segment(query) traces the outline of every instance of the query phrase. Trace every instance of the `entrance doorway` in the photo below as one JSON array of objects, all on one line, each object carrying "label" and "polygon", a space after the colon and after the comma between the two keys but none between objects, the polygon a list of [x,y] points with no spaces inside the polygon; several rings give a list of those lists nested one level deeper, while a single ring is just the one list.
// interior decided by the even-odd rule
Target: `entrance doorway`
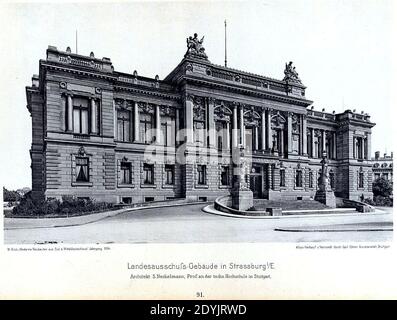
[{"label": "entrance doorway", "polygon": [[263,180],[262,175],[262,171],[260,166],[252,166],[252,169],[250,175],[250,188],[253,193],[253,197],[256,198],[262,198],[262,182]]}]

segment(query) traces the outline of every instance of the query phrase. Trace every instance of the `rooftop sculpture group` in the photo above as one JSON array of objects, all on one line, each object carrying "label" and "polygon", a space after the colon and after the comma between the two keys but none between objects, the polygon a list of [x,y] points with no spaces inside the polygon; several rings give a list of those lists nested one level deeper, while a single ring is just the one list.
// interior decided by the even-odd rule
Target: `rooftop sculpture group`
[{"label": "rooftop sculpture group", "polygon": [[206,59],[208,58],[205,52],[205,48],[203,47],[204,35],[199,41],[197,33],[194,33],[194,37],[190,36],[186,39],[187,43],[187,51],[185,56],[188,55],[192,55],[197,57]]},{"label": "rooftop sculpture group", "polygon": [[293,66],[293,62],[291,60],[288,64],[286,63],[284,74],[285,75],[283,81],[287,81],[292,82],[301,83],[301,81],[297,72],[295,66]]}]

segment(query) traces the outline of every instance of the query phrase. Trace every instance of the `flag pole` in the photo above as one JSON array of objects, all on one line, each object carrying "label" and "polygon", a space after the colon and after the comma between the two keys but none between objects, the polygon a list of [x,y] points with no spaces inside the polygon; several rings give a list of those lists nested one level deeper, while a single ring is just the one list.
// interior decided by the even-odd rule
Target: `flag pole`
[{"label": "flag pole", "polygon": [[227,67],[227,23],[225,19],[224,23],[225,27],[225,67]]}]

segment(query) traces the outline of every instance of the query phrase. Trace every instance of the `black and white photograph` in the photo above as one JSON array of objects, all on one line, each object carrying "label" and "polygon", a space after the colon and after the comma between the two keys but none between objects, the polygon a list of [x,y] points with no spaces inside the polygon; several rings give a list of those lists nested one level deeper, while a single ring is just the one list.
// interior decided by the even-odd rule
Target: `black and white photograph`
[{"label": "black and white photograph", "polygon": [[9,2],[1,4],[2,51],[1,129],[3,204],[3,246],[41,248],[66,245],[155,245],[255,244],[259,245],[288,244],[295,248],[320,244],[351,245],[355,248],[364,243],[389,248],[393,241],[393,164],[396,55],[396,7],[394,1],[268,0],[264,1],[158,1],[21,3]]}]

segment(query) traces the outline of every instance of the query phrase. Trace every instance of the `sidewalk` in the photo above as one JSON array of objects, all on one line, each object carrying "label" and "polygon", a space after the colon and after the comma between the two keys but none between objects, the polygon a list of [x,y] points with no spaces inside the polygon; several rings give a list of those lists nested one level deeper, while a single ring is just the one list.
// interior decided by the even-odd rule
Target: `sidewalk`
[{"label": "sidewalk", "polygon": [[117,210],[103,212],[90,214],[79,216],[64,218],[4,218],[4,230],[21,229],[51,228],[75,226],[87,224],[99,221],[106,218],[115,216],[122,213],[139,210],[177,206],[192,205],[200,203],[204,205],[207,203],[203,202],[188,202],[184,203],[162,204],[157,205],[137,207],[131,208],[125,208]]}]

